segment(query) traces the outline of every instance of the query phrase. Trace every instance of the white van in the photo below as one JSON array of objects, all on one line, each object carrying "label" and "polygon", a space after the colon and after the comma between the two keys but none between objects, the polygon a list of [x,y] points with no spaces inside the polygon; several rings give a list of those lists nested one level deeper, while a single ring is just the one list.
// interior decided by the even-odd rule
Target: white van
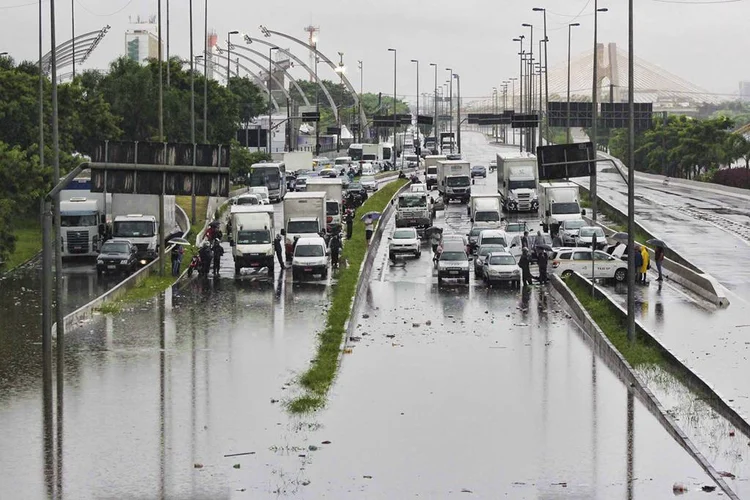
[{"label": "white van", "polygon": [[293,280],[300,280],[304,275],[320,275],[322,279],[326,279],[328,274],[328,253],[326,244],[324,239],[320,237],[303,237],[298,239],[294,252],[292,260],[292,264]]}]

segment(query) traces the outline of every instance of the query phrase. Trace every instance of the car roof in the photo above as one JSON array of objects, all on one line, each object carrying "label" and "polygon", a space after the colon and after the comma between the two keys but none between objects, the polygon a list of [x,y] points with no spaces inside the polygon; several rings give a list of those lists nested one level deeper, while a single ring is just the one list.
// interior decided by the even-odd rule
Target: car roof
[{"label": "car roof", "polygon": [[409,231],[415,233],[417,232],[416,228],[412,227],[403,227],[399,228],[394,229],[394,233],[400,231]]},{"label": "car roof", "polygon": [[450,241],[443,245],[443,252],[450,252],[457,251],[464,252],[465,254],[465,249],[464,245],[454,241]]},{"label": "car roof", "polygon": [[491,252],[491,253],[487,255],[487,257],[498,256],[509,256],[513,257],[513,256],[510,252],[506,251],[497,251],[495,252]]},{"label": "car roof", "polygon": [[133,245],[131,241],[127,239],[118,238],[114,238],[104,242],[105,244],[108,243],[125,243]]},{"label": "car roof", "polygon": [[507,235],[505,231],[496,229],[485,229],[480,232],[480,236],[485,237],[491,237],[498,236],[507,237]]},{"label": "car roof", "polygon": [[297,246],[304,245],[321,245],[326,246],[325,240],[321,237],[300,237],[297,241]]}]

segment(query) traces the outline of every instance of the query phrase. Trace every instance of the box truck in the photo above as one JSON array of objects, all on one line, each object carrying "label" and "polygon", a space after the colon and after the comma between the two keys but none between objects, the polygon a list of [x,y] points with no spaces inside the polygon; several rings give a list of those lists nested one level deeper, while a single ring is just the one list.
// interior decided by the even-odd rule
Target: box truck
[{"label": "box truck", "polygon": [[562,221],[578,219],[585,213],[580,206],[578,185],[571,182],[555,182],[551,183],[545,182],[539,184],[539,212],[542,220],[541,224],[543,228],[544,232],[550,232],[554,238],[557,234]]},{"label": "box truck", "polygon": [[337,178],[316,178],[314,177],[307,180],[307,192],[322,192],[326,193],[326,228],[327,232],[331,233],[340,231],[342,226],[343,183],[341,179]]},{"label": "box truck", "polygon": [[[143,264],[156,258],[160,247],[159,236],[159,195],[112,194],[112,212],[113,218],[112,237],[127,239],[137,246],[139,262]],[[165,237],[178,230],[175,220],[175,197],[167,194],[164,198],[164,231]]]},{"label": "box truck", "polygon": [[326,192],[295,192],[287,194],[283,203],[286,253],[289,258],[292,254],[292,246],[295,236],[300,237],[320,236],[326,227]]},{"label": "box truck", "polygon": [[235,274],[239,275],[242,268],[267,268],[269,276],[273,276],[275,260],[273,241],[276,235],[274,224],[274,209],[266,205],[232,205],[230,212],[231,231],[230,242],[235,269]]},{"label": "box truck", "polygon": [[468,203],[471,193],[471,167],[469,161],[457,160],[445,160],[443,161],[438,161],[437,178],[438,191],[446,203],[453,199],[457,199],[464,203]]},{"label": "box truck", "polygon": [[539,205],[538,198],[538,171],[536,155],[515,151],[508,151],[497,154],[497,188],[503,203],[503,207],[506,211],[521,212],[536,211]]}]

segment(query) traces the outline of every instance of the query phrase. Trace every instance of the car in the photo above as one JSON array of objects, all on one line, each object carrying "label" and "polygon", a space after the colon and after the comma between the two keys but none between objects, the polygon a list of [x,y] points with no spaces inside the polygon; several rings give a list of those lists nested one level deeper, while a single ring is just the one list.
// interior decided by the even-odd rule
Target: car
[{"label": "car", "polygon": [[318,175],[319,177],[328,178],[336,178],[339,176],[339,172],[336,169],[332,168],[324,168],[318,171]]},{"label": "car", "polygon": [[253,193],[247,193],[237,196],[233,201],[233,205],[263,205],[260,195]]},{"label": "car", "polygon": [[375,174],[375,170],[372,163],[366,162],[368,163],[362,163],[361,166],[361,174],[359,175],[366,176],[372,176]]},{"label": "car", "polygon": [[607,245],[606,236],[602,228],[597,226],[584,226],[579,229],[577,237],[575,239],[575,246],[580,247],[591,247],[593,243],[594,238],[596,238],[596,249],[603,250]]},{"label": "car", "polygon": [[368,191],[378,191],[378,185],[377,181],[373,175],[361,175],[359,183]]},{"label": "car", "polygon": [[497,283],[510,283],[514,286],[520,288],[520,283],[521,279],[520,270],[513,255],[506,251],[489,253],[484,260],[482,267],[482,275],[486,283],[491,286]]},{"label": "car", "polygon": [[516,236],[522,236],[526,230],[528,232],[528,227],[526,222],[507,222],[503,228],[509,240],[511,240]]},{"label": "car", "polygon": [[398,228],[394,230],[393,234],[389,239],[389,245],[388,247],[390,260],[395,260],[395,256],[399,254],[412,254],[417,258],[421,257],[421,241],[416,228],[410,227]]},{"label": "car", "polygon": [[487,170],[485,166],[479,165],[475,165],[471,167],[471,176],[472,178],[477,177],[487,178]]},{"label": "car", "polygon": [[298,175],[296,179],[295,187],[295,191],[300,192],[306,191],[307,189],[307,181],[309,177],[308,175]]},{"label": "car", "polygon": [[462,235],[456,234],[441,234],[441,240],[440,245],[450,244],[452,242],[461,244],[464,248],[467,254],[470,252],[470,247],[469,242],[467,237]]},{"label": "car", "polygon": [[482,277],[483,273],[482,266],[487,255],[493,252],[499,252],[506,251],[506,247],[501,245],[493,244],[486,244],[477,249],[476,255],[474,261],[474,273],[475,277]]},{"label": "car", "polygon": [[477,247],[481,246],[485,244],[496,244],[508,247],[509,243],[508,238],[505,232],[501,230],[491,229],[483,229],[479,234],[477,238]]},{"label": "car", "polygon": [[459,154],[454,154],[448,153],[447,156],[447,160],[461,160],[462,158],[463,157]]},{"label": "car", "polygon": [[306,275],[320,275],[322,279],[326,279],[328,274],[328,253],[326,243],[324,239],[320,237],[303,237],[298,239],[294,249],[292,260],[292,272],[294,280],[299,280]]},{"label": "car", "polygon": [[131,274],[136,270],[138,261],[137,256],[137,248],[130,240],[120,239],[110,239],[103,244],[96,261],[96,268],[97,276],[101,276],[104,274]]},{"label": "car", "polygon": [[586,227],[587,223],[582,219],[574,219],[570,220],[563,220],[559,229],[559,237],[563,246],[575,246],[578,235],[581,228]]},{"label": "car", "polygon": [[437,265],[438,285],[442,284],[444,279],[463,279],[467,285],[470,279],[469,261],[469,257],[464,246],[455,241],[449,241],[443,245],[442,250],[437,259]]},{"label": "car", "polygon": [[469,233],[467,234],[468,242],[472,254],[476,254],[477,248],[477,242],[479,235],[485,228],[474,225],[471,229]]},{"label": "car", "polygon": [[248,193],[256,195],[260,198],[261,204],[268,204],[270,203],[268,187],[264,186],[249,187]]},{"label": "car", "polygon": [[592,256],[594,266],[593,270],[595,278],[606,279],[613,279],[618,282],[624,282],[627,278],[627,262],[614,257],[603,251],[598,250],[593,251],[589,248],[573,247],[563,247],[553,251],[550,258],[551,266],[551,272],[558,274],[564,278],[575,271],[588,278],[592,277]]}]

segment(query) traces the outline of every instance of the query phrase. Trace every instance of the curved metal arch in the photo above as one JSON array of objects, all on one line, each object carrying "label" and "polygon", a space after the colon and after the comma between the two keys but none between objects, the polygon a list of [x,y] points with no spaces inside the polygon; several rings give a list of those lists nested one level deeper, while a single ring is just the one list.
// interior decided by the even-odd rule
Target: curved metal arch
[{"label": "curved metal arch", "polygon": [[[267,67],[243,54],[235,53],[233,54],[253,64],[258,67],[263,71],[267,71]],[[286,98],[291,101],[291,96],[288,91],[284,88],[283,83],[278,80],[277,78],[270,74],[270,77],[282,90]],[[220,54],[224,51],[221,49],[218,46],[216,47]],[[263,86],[268,86],[264,81]],[[223,56],[225,60],[228,56]]]},{"label": "curved metal arch", "polygon": [[[316,75],[314,70],[288,50],[280,48],[278,48],[279,51],[287,55],[300,65],[306,69],[313,78],[315,78],[316,82],[323,92],[330,105],[336,121],[338,120],[338,109],[332,97],[320,78]],[[277,46],[274,44],[264,40],[251,37],[247,37],[254,42],[260,43],[272,47]]]},{"label": "curved metal arch", "polygon": [[[271,30],[261,26],[261,30],[265,33],[274,34],[295,42],[303,46],[314,53],[330,66],[332,70],[336,71],[336,65],[315,47],[296,38],[286,34]],[[343,73],[339,73],[342,81],[354,97],[355,105],[360,109],[360,123],[367,129],[367,122],[363,107],[359,105],[359,96],[356,91],[347,78]]]},{"label": "curved metal arch", "polygon": [[252,49],[238,45],[232,45],[236,49],[240,49],[248,51],[261,57],[265,61],[269,62],[274,65],[277,69],[281,70],[287,76],[298,91],[302,97],[304,101],[306,106],[310,106],[310,103],[306,95],[301,88],[295,79],[289,74],[288,70],[284,68],[278,63],[274,61],[267,56],[262,53]]},{"label": "curved metal arch", "polygon": [[[269,94],[273,105],[276,111],[279,111],[280,108],[278,103],[270,92],[265,83],[260,76],[253,72],[243,64],[239,63],[238,66],[247,72],[259,85],[265,92],[267,94]],[[226,56],[220,54],[216,54],[212,53],[211,56],[216,56],[222,59],[227,60]],[[230,73],[234,73],[238,77],[240,77],[239,73],[231,70],[231,63],[230,65]],[[205,66],[205,61],[196,61],[196,62]]]}]

